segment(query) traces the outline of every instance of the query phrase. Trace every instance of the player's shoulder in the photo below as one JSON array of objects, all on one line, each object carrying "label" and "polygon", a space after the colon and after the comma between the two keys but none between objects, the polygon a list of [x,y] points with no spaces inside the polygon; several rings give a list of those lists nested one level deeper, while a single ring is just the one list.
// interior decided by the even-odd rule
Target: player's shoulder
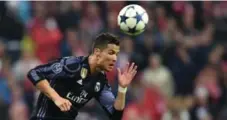
[{"label": "player's shoulder", "polygon": [[67,71],[71,72],[75,72],[80,70],[81,66],[81,65],[86,58],[86,56],[67,56],[69,57],[65,57],[63,58],[64,62],[64,66]]},{"label": "player's shoulder", "polygon": [[66,56],[68,57],[63,57],[64,60],[66,65],[69,64],[73,64],[77,63],[77,64],[82,62],[83,58],[86,58],[83,56]]}]

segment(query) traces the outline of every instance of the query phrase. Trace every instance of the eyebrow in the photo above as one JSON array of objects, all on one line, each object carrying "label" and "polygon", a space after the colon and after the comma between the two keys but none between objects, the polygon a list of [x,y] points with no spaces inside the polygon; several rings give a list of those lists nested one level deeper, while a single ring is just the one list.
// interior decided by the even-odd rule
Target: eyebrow
[{"label": "eyebrow", "polygon": [[119,50],[115,50],[111,49],[110,48],[109,53],[110,51],[115,53],[119,53]]}]

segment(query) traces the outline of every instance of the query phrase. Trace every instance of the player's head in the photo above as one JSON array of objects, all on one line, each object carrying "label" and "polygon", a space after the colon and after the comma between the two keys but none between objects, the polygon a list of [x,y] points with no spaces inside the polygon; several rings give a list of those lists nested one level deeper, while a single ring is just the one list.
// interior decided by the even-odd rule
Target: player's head
[{"label": "player's head", "polygon": [[92,49],[92,54],[96,56],[97,60],[96,63],[100,69],[107,71],[111,71],[113,68],[117,59],[117,54],[118,54],[120,50],[119,43],[120,45],[119,39],[115,36],[109,33],[103,33],[99,35],[98,35],[95,40]]}]

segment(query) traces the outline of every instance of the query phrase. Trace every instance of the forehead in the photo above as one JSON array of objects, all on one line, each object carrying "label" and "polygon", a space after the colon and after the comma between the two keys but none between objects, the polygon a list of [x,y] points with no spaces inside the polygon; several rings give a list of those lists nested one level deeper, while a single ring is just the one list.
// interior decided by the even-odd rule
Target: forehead
[{"label": "forehead", "polygon": [[113,44],[108,44],[106,48],[106,50],[109,50],[107,51],[112,50],[116,52],[119,52],[120,50],[120,46]]}]

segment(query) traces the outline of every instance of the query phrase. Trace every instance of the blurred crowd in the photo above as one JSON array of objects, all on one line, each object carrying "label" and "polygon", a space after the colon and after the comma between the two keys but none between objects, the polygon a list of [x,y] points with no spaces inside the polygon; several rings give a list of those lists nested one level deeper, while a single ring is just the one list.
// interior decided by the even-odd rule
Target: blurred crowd
[{"label": "blurred crowd", "polygon": [[[89,55],[92,42],[96,35],[102,32],[110,32],[120,37],[121,41],[121,51],[118,58],[116,67],[123,67],[128,60],[136,62],[139,66],[139,72],[130,87],[127,94],[127,105],[124,114],[123,120],[226,120],[227,116],[227,55],[226,51],[227,15],[227,2],[223,1],[222,2],[202,1],[198,2],[180,1],[156,2],[152,1],[136,2],[113,1],[91,2],[80,1],[67,2],[63,1],[59,2],[50,1],[46,2],[16,1],[0,2],[0,44],[0,120],[27,120],[32,112],[33,107],[39,93],[29,81],[26,77],[27,71],[38,65],[43,64],[60,57],[73,55],[78,56]],[[133,37],[127,36],[120,32],[117,23],[117,16],[120,10],[127,4],[140,4],[146,9],[149,15],[149,23],[145,32],[139,36]],[[80,112],[78,120],[108,120],[102,109],[96,101],[91,100]],[[113,89],[115,95],[117,92],[117,84],[116,69],[111,72],[107,73],[109,81]]]}]

